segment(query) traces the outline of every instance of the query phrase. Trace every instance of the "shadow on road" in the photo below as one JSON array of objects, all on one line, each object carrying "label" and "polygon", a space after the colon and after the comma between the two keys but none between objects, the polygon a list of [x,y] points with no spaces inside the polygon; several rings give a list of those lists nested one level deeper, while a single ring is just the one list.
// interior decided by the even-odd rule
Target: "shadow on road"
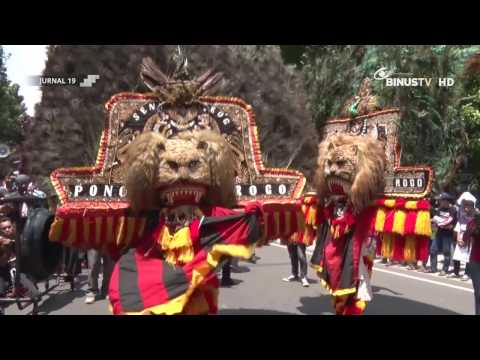
[{"label": "shadow on road", "polygon": [[42,303],[40,304],[39,309],[40,314],[44,315],[48,315],[50,313],[63,308],[72,303],[74,299],[83,297],[86,295],[86,291],[78,289],[74,291],[70,291],[70,289],[63,289],[56,293],[51,293],[47,299]]},{"label": "shadow on road", "polygon": [[288,262],[282,262],[280,263],[263,263],[251,264],[249,265],[253,268],[260,267],[265,267],[282,266],[288,266],[291,264]]},{"label": "shadow on road", "polygon": [[373,293],[377,293],[381,291],[385,291],[390,293],[394,295],[403,295],[402,293],[396,292],[388,288],[377,286],[372,286],[372,289]]},{"label": "shadow on road", "polygon": [[[392,296],[377,293],[369,304],[368,304],[364,315],[460,315],[459,313],[432,305],[418,302],[408,299]],[[316,297],[301,297],[300,301],[302,305],[297,308],[302,314],[311,315],[316,315],[328,312],[329,313],[333,312],[331,296],[327,295]]]},{"label": "shadow on road", "polygon": [[221,311],[220,309],[218,315],[299,315],[297,314],[291,313],[272,310],[258,309],[222,309]]},{"label": "shadow on road", "polygon": [[232,280],[233,284],[230,286],[224,286],[220,285],[220,288],[232,288],[237,286],[244,282],[243,280],[232,278]]}]

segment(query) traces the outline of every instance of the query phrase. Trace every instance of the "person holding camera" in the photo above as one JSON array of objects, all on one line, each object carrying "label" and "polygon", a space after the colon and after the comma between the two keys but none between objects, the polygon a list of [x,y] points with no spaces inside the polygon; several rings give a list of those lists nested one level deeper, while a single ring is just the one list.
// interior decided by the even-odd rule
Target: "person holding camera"
[{"label": "person holding camera", "polygon": [[14,226],[9,218],[4,217],[0,219],[0,296],[4,296],[6,292],[11,285],[10,267],[9,262],[12,257],[14,253],[13,249],[15,232]]}]

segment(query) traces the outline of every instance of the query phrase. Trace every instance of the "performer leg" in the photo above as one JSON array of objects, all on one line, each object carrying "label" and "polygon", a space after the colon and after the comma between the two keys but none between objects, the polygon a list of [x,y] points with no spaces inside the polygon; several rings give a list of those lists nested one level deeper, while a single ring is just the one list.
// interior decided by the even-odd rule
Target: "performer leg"
[{"label": "performer leg", "polygon": [[358,299],[356,299],[356,294],[354,294],[348,296],[348,300],[344,310],[344,315],[363,315],[366,306],[366,302]]},{"label": "performer leg", "polygon": [[453,260],[453,268],[454,266],[453,272],[456,277],[460,277],[460,274],[461,262],[457,260]]},{"label": "performer leg", "polygon": [[291,263],[292,275],[296,278],[298,278],[298,271],[299,263],[298,255],[297,244],[288,244],[287,246],[290,258]]},{"label": "performer leg", "polygon": [[435,238],[432,241],[430,249],[430,266],[431,272],[437,273],[436,272],[438,271],[437,266],[437,260],[438,248],[439,238],[438,233]]},{"label": "performer leg", "polygon": [[222,276],[221,285],[224,286],[229,286],[233,285],[233,282],[231,278],[231,271],[232,259],[230,256],[227,261],[224,264],[222,268]]},{"label": "performer leg", "polygon": [[345,296],[333,296],[333,301],[336,314],[337,315],[344,315],[345,310],[349,296],[347,295],[343,295]]},{"label": "performer leg", "polygon": [[304,244],[297,244],[297,250],[298,260],[300,267],[300,278],[306,278],[308,269],[306,253],[306,245]]},{"label": "performer leg", "polygon": [[108,294],[109,285],[112,272],[114,267],[114,263],[113,259],[108,256],[104,255],[102,258],[103,266],[102,264],[103,271],[103,275],[101,293],[102,298],[105,298]]},{"label": "performer leg", "polygon": [[89,291],[86,296],[85,303],[90,304],[94,303],[98,294],[98,279],[101,263],[101,257],[98,251],[94,250],[88,250],[87,254],[89,270],[88,282],[89,284]]},{"label": "performer leg", "polygon": [[366,302],[356,298],[356,294],[352,294],[348,295],[340,296],[333,297],[334,307],[335,307],[336,315],[361,315],[364,313],[366,306]]},{"label": "performer leg", "polygon": [[442,237],[442,250],[444,257],[443,269],[443,273],[447,274],[450,265],[451,259],[451,249],[452,241],[453,241],[452,237],[445,233]]}]

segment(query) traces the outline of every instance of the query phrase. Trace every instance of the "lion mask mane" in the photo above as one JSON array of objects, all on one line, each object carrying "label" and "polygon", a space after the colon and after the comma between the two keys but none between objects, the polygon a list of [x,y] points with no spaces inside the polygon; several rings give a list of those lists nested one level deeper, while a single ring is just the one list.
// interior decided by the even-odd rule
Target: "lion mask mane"
[{"label": "lion mask mane", "polygon": [[156,209],[167,206],[175,206],[183,202],[191,205],[198,204],[232,207],[236,202],[234,187],[235,174],[233,157],[229,145],[222,136],[211,131],[183,132],[173,139],[168,139],[156,132],[147,132],[142,134],[126,147],[119,156],[125,168],[127,194],[132,210],[137,211]]},{"label": "lion mask mane", "polygon": [[319,145],[319,154],[315,179],[319,201],[323,205],[334,195],[345,196],[352,205],[355,212],[358,213],[370,205],[375,198],[382,194],[385,186],[384,174],[386,165],[386,157],[382,143],[369,137],[361,137],[341,134],[329,137]]}]

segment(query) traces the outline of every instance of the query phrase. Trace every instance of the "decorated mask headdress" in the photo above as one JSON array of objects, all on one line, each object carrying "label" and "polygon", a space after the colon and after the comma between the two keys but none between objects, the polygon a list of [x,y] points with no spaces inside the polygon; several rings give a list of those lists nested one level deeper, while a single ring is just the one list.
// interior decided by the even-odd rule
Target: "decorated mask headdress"
[{"label": "decorated mask headdress", "polygon": [[[96,163],[93,167],[58,169],[52,173],[51,178],[62,205],[57,211],[56,220],[50,234],[51,240],[78,247],[96,247],[112,252],[133,246],[144,231],[149,210],[170,207],[180,202],[194,202],[202,205],[245,206],[252,201],[261,201],[264,205],[265,219],[263,235],[265,240],[289,235],[303,227],[304,221],[299,210],[298,200],[302,194],[306,179],[300,172],[286,169],[270,169],[264,167],[258,137],[258,132],[252,107],[242,100],[234,97],[208,96],[222,80],[222,75],[211,69],[194,78],[189,77],[186,58],[179,52],[174,70],[168,76],[148,57],[142,61],[140,76],[151,93],[121,93],[113,96],[106,104],[107,116]],[[179,174],[183,171],[188,173],[183,184]],[[198,180],[192,178],[194,169],[198,170]],[[159,173],[150,170],[157,167],[163,170]]]},{"label": "decorated mask headdress", "polygon": [[386,257],[401,261],[428,260],[428,241],[431,234],[429,203],[424,197],[430,193],[433,176],[431,167],[401,167],[400,162],[400,146],[398,140],[399,109],[381,109],[376,96],[372,96],[367,78],[361,85],[359,94],[344,105],[343,118],[328,121],[324,127],[323,140],[319,147],[316,177],[317,192],[315,198],[318,202],[317,228],[318,240],[311,261],[323,284],[333,296],[336,314],[362,314],[373,295],[370,282],[374,256],[376,251]]}]

